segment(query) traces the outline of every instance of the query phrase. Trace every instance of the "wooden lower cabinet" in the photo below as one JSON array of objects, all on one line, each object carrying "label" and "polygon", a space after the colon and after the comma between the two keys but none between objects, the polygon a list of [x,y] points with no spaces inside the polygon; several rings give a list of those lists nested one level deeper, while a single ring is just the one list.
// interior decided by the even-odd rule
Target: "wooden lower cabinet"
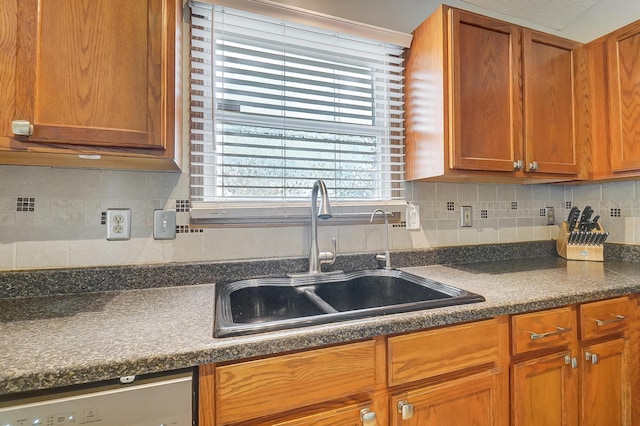
[{"label": "wooden lower cabinet", "polygon": [[[472,323],[437,328],[424,331],[311,350],[232,363],[202,365],[199,372],[199,426],[243,425],[268,426],[348,426],[427,425],[477,425],[500,426],[508,423],[508,324],[506,316]],[[399,400],[408,400],[416,407],[413,418],[396,414]]]},{"label": "wooden lower cabinet", "polygon": [[568,426],[577,425],[577,413],[575,409],[577,405],[577,392],[578,374],[572,366],[573,359],[570,351],[564,351],[514,364],[511,371],[512,389],[512,426],[519,426],[534,425],[539,426],[564,425]]},{"label": "wooden lower cabinet", "polygon": [[391,407],[398,408],[392,413],[390,425],[395,426],[466,426],[470,425],[485,426],[502,426],[502,416],[498,409],[505,404],[500,401],[501,395],[501,380],[505,373],[497,369],[483,372],[433,385],[401,392],[393,395],[391,399]]},{"label": "wooden lower cabinet", "polygon": [[639,364],[640,316],[637,296],[629,296],[595,302],[436,328],[400,335],[378,337],[370,340],[236,362],[202,365],[199,371],[199,426],[441,426],[629,426],[640,423],[640,368]]},{"label": "wooden lower cabinet", "polygon": [[[622,297],[569,307],[512,316],[512,335],[511,400],[512,426],[561,426],[630,426],[637,423],[637,409],[632,406],[633,395],[638,393],[638,362],[632,360],[638,357],[637,325],[632,320],[637,314],[636,297]],[[531,344],[524,344],[527,334]]]},{"label": "wooden lower cabinet", "polygon": [[631,418],[631,381],[629,363],[629,347],[627,339],[618,339],[583,347],[582,349],[582,366],[580,370],[581,383],[580,390],[580,426],[592,426],[607,425],[613,426],[632,425]]}]

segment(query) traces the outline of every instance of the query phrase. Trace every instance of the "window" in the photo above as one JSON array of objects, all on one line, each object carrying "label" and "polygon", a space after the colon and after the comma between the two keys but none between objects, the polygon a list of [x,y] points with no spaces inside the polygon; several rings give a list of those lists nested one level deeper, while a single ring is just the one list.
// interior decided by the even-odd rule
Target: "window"
[{"label": "window", "polygon": [[277,204],[308,200],[312,185],[318,178],[325,181],[333,200],[368,203],[404,199],[402,47],[225,7],[193,3],[191,23],[191,195],[193,203],[254,203]]}]

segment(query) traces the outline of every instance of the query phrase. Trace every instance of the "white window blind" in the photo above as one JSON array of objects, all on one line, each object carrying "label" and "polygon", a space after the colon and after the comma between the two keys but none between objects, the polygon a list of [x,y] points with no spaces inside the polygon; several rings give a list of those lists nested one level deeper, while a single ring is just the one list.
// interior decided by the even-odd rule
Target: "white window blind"
[{"label": "white window blind", "polygon": [[323,179],[333,200],[356,201],[397,200],[404,198],[403,115],[403,47],[331,32],[223,7],[192,3],[191,9],[191,195],[194,202],[272,202],[308,199],[314,180]]}]

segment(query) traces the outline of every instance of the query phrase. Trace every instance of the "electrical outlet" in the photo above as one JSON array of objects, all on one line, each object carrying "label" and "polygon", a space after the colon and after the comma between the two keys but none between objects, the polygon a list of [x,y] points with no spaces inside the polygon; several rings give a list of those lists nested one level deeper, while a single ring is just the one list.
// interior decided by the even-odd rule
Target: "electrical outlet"
[{"label": "electrical outlet", "polygon": [[461,206],[461,227],[472,227],[472,206]]},{"label": "electrical outlet", "polygon": [[406,229],[411,230],[420,230],[420,221],[419,206],[408,203],[406,209],[405,217]]},{"label": "electrical outlet", "polygon": [[111,241],[118,240],[129,240],[131,237],[131,210],[127,208],[115,208],[113,209],[107,209],[107,240]]},{"label": "electrical outlet", "polygon": [[546,207],[546,211],[547,225],[554,225],[555,221],[554,207]]},{"label": "electrical outlet", "polygon": [[176,237],[176,211],[154,210],[154,224],[153,233],[154,239],[158,240],[175,239]]}]

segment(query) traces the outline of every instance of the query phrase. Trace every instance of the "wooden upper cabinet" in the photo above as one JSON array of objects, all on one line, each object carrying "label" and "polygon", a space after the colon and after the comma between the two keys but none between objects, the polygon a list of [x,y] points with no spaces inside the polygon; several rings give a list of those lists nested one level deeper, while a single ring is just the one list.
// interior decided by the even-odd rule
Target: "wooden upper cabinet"
[{"label": "wooden upper cabinet", "polygon": [[640,109],[637,102],[640,97],[640,20],[614,33],[608,38],[607,45],[610,99],[611,153],[611,166],[613,172],[640,170]]},{"label": "wooden upper cabinet", "polygon": [[523,34],[524,116],[524,158],[526,170],[544,173],[578,174],[576,138],[576,127],[574,114],[575,66],[575,53],[579,43],[524,28]]},{"label": "wooden upper cabinet", "polygon": [[640,110],[637,105],[640,94],[640,20],[588,43],[585,47],[584,64],[587,77],[581,87],[580,110],[584,111],[584,125],[579,126],[583,134],[580,139],[583,145],[582,168],[585,179],[600,180],[634,178],[640,175]]},{"label": "wooden upper cabinet", "polygon": [[[167,167],[177,169],[176,141],[180,139],[179,53],[176,48],[180,25],[181,2],[177,0],[19,0],[0,0],[1,5],[15,11],[15,77],[9,87],[13,92],[14,113],[2,115],[2,150],[18,152],[25,151],[55,154],[119,155],[131,159],[163,159],[175,164]],[[13,136],[11,129],[12,120],[26,120],[34,126],[31,136]]]},{"label": "wooden upper cabinet", "polygon": [[525,183],[527,179],[533,183],[560,181],[576,179],[578,171],[574,113],[574,50],[580,44],[472,13],[442,6],[416,29],[406,65],[406,158],[407,180],[422,180],[462,181],[466,180]]},{"label": "wooden upper cabinet", "polygon": [[450,88],[452,105],[451,167],[455,169],[514,171],[514,162],[521,158],[521,121],[519,88],[520,48],[518,28],[514,25],[459,10],[450,9]]}]

